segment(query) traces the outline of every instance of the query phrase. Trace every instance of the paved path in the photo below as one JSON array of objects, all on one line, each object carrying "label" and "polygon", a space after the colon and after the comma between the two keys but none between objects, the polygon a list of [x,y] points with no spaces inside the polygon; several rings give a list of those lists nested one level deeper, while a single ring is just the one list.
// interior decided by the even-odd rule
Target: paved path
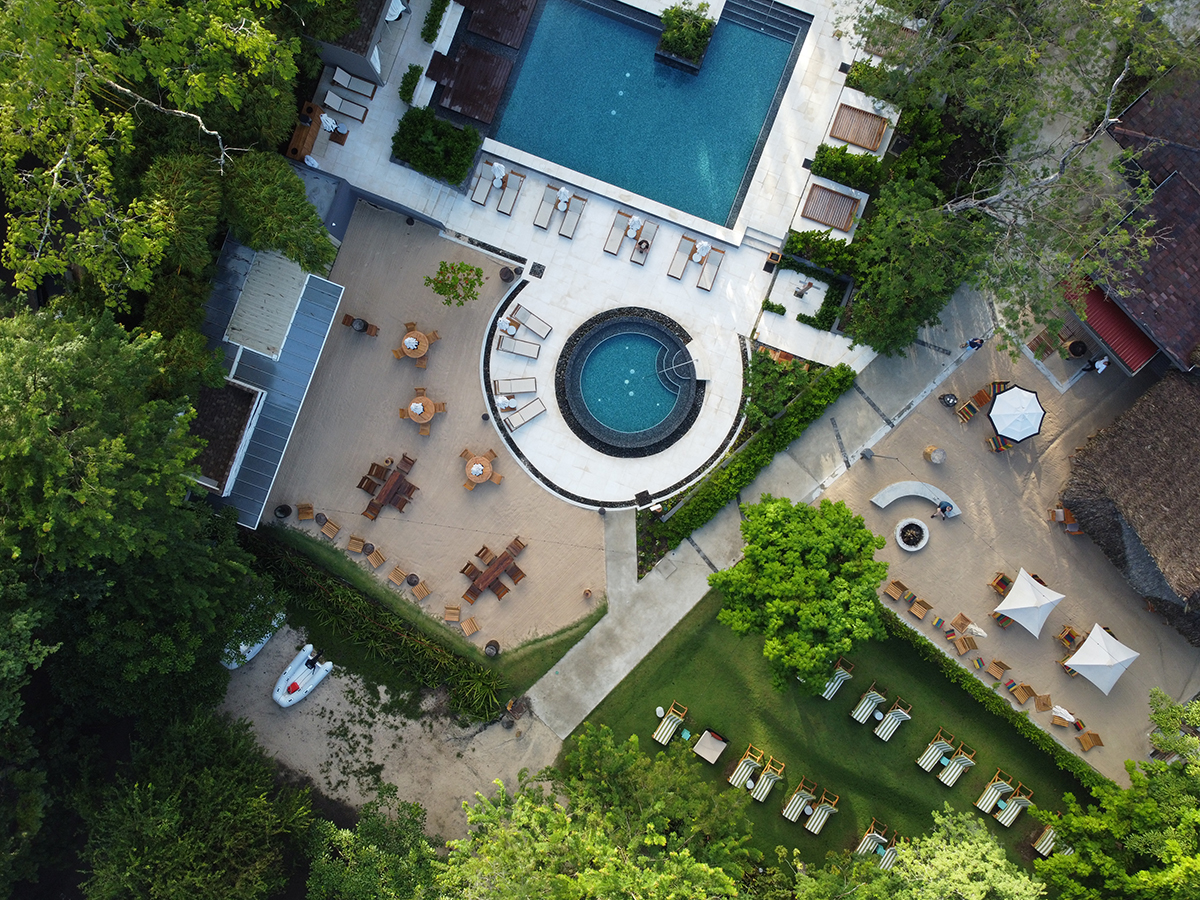
[{"label": "paved path", "polygon": [[[743,553],[737,505],[731,504],[672,553],[639,583],[636,578],[635,519],[631,510],[608,514],[605,528],[609,613],[576,645],[528,692],[536,714],[564,740],[706,593],[709,573],[732,565]],[[876,357],[859,376],[854,386],[765,470],[743,495],[750,502],[766,492],[809,502],[838,477],[860,453],[889,431],[972,352],[958,349],[960,344],[991,329],[986,304],[965,287],[957,293],[942,315],[946,324],[920,330],[920,340],[904,358]]]}]

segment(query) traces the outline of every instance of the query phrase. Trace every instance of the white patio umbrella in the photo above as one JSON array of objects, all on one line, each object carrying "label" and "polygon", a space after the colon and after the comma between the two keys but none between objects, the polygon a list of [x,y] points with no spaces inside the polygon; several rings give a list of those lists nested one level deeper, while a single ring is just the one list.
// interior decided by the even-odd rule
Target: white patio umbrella
[{"label": "white patio umbrella", "polygon": [[502,164],[497,162],[492,164],[493,174],[493,178],[497,180],[503,179],[506,173],[506,169]]},{"label": "white patio umbrella", "polygon": [[705,241],[700,241],[695,246],[694,253],[692,259],[698,262],[702,260],[711,250],[711,244]]},{"label": "white patio umbrella", "polygon": [[571,190],[565,186],[558,189],[557,196],[558,202],[556,207],[560,210],[565,210],[571,197]]},{"label": "white patio umbrella", "polygon": [[639,229],[641,228],[643,223],[641,218],[637,216],[632,216],[629,220],[626,233],[628,237],[634,237]]},{"label": "white patio umbrella", "polygon": [[1040,432],[1041,424],[1045,413],[1038,400],[1037,393],[1020,387],[1015,386],[996,395],[991,405],[989,416],[998,436],[1019,442]]},{"label": "white patio umbrella", "polygon": [[1022,567],[1001,604],[996,607],[995,611],[1011,618],[1037,637],[1050,613],[1065,596],[1034,580]]},{"label": "white patio umbrella", "polygon": [[1102,628],[1099,624],[1095,624],[1085,642],[1074,655],[1065,661],[1070,668],[1090,681],[1108,695],[1122,674],[1140,654],[1125,646]]}]

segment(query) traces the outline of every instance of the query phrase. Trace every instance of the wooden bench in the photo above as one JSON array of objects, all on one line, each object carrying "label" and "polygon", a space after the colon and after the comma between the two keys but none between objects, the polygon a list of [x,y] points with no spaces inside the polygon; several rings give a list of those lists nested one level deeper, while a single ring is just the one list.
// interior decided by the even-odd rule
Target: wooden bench
[{"label": "wooden bench", "polygon": [[885,508],[896,500],[902,497],[912,496],[921,497],[936,505],[944,500],[952,504],[952,510],[946,514],[947,518],[957,517],[960,513],[960,507],[943,491],[928,483],[916,481],[903,481],[894,483],[883,489],[870,499],[872,504],[880,508]]}]

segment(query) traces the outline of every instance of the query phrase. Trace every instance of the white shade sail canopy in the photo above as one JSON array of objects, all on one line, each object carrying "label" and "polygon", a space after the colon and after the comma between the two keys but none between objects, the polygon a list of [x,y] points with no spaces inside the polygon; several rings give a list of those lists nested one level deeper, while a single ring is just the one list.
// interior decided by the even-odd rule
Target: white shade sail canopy
[{"label": "white shade sail canopy", "polygon": [[999,436],[1018,442],[1039,433],[1045,413],[1035,392],[1016,386],[996,394],[989,412],[989,418]]},{"label": "white shade sail canopy", "polygon": [[1050,613],[1065,596],[1036,581],[1022,568],[1003,600],[994,611],[1013,619],[1037,638]]},{"label": "white shade sail canopy", "polygon": [[1087,639],[1075,654],[1066,661],[1066,665],[1089,680],[1108,695],[1126,669],[1140,654],[1127,647],[1103,629],[1101,625],[1095,623]]}]

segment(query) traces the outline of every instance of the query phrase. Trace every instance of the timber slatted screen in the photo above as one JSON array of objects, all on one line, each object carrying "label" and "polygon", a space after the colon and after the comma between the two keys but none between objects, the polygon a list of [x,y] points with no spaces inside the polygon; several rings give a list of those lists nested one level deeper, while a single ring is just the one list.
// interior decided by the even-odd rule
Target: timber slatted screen
[{"label": "timber slatted screen", "polygon": [[815,184],[810,187],[809,194],[802,213],[803,217],[843,231],[849,231],[859,204],[857,198]]},{"label": "timber slatted screen", "polygon": [[831,137],[873,151],[878,150],[888,123],[884,117],[841,103],[830,131]]}]

